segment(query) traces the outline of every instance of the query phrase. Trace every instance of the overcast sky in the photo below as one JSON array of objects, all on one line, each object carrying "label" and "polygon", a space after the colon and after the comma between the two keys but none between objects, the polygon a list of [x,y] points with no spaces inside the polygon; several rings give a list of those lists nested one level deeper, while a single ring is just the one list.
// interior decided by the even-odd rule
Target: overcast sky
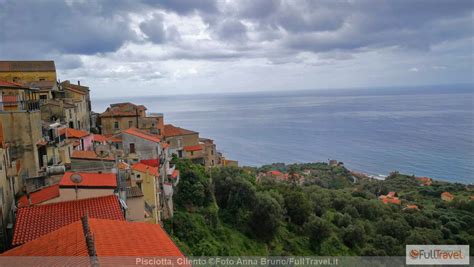
[{"label": "overcast sky", "polygon": [[55,59],[60,80],[81,80],[82,84],[91,86],[93,96],[98,97],[193,93],[307,89],[465,83],[473,83],[473,1],[397,0],[350,1],[244,0],[237,1],[213,0],[137,0],[133,1],[117,0],[92,1],[82,0],[48,1],[0,0],[0,59]]}]

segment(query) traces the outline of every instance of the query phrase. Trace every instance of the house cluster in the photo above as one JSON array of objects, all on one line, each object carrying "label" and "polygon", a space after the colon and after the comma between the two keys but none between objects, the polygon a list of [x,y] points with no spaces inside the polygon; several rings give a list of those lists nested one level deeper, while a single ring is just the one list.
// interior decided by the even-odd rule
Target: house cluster
[{"label": "house cluster", "polygon": [[[236,161],[228,160],[218,151],[213,140],[199,137],[199,133],[164,123],[164,114],[147,114],[145,106],[128,103],[112,104],[101,114],[92,112],[89,87],[68,81],[61,82],[57,76],[54,61],[0,61],[0,251],[8,250],[4,255],[50,255],[65,256],[98,254],[108,256],[119,256],[134,251],[141,255],[183,256],[161,227],[162,220],[173,216],[173,192],[180,179],[179,170],[170,162],[173,157],[189,159],[206,167],[237,165]],[[112,251],[106,242],[116,242]],[[95,244],[95,251],[89,250]],[[57,240],[66,240],[57,244]],[[102,228],[110,231],[101,232]],[[92,234],[94,239],[88,240]]]}]

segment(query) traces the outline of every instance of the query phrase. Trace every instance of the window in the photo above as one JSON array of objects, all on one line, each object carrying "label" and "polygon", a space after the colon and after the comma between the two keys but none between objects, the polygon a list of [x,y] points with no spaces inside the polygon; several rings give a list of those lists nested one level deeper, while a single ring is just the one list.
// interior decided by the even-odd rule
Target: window
[{"label": "window", "polygon": [[211,161],[211,166],[214,166],[214,160]]},{"label": "window", "polygon": [[191,151],[191,156],[193,156],[194,155],[194,151]]},{"label": "window", "polygon": [[128,153],[135,153],[135,144],[134,143],[130,143],[129,146],[129,147],[130,152]]},{"label": "window", "polygon": [[119,123],[120,122],[116,121],[114,123],[114,129],[119,129]]},{"label": "window", "polygon": [[39,81],[45,81],[46,79],[47,78],[41,77],[40,76]]},{"label": "window", "polygon": [[214,150],[212,148],[211,153],[211,155],[214,155]]},{"label": "window", "polygon": [[133,127],[133,121],[128,121],[128,126],[129,128]]},{"label": "window", "polygon": [[40,95],[40,99],[42,100],[46,100],[47,99],[47,95]]}]

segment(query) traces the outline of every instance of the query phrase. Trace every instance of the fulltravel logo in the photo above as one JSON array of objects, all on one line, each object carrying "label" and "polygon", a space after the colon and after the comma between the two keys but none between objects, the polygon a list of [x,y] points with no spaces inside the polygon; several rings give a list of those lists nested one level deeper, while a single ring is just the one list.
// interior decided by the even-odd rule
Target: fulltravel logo
[{"label": "fulltravel logo", "polygon": [[469,265],[469,245],[406,245],[406,264],[429,265],[455,264],[464,265]]}]

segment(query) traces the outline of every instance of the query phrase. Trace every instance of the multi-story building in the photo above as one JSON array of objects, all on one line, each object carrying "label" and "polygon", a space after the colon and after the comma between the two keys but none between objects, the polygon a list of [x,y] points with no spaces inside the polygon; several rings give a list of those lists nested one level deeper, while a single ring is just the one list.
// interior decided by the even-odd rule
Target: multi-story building
[{"label": "multi-story building", "polygon": [[192,159],[195,163],[203,163],[203,149],[199,141],[199,133],[197,132],[177,127],[171,124],[164,125],[164,140],[169,146],[170,152],[180,158]]},{"label": "multi-story building", "polygon": [[148,131],[161,137],[164,130],[164,123],[163,114],[159,113],[150,114],[148,117],[146,111],[146,107],[142,105],[137,105],[127,102],[125,103],[120,103],[112,104],[107,108],[105,112],[101,113],[99,117],[100,124],[99,126],[102,134],[117,134],[130,128],[135,128]]},{"label": "multi-story building", "polygon": [[73,122],[72,128],[90,131],[91,123],[91,104],[89,91],[89,87],[84,86],[80,85],[79,80],[77,85],[73,84],[68,81],[65,81],[60,84],[61,88],[64,92],[64,98],[63,100],[75,106],[76,116],[75,114],[76,121]]},{"label": "multi-story building", "polygon": [[0,80],[19,83],[24,84],[35,82],[49,82],[56,83],[57,80],[55,64],[54,61],[0,61]]},{"label": "multi-story building", "polygon": [[12,238],[12,229],[7,229],[7,226],[13,222],[13,217],[14,191],[12,181],[8,175],[8,170],[10,166],[9,157],[8,158],[9,153],[8,148],[4,148],[0,146],[0,251],[3,251],[9,247],[11,236]]},{"label": "multi-story building", "polygon": [[[8,146],[10,153],[9,157],[12,162],[18,162],[17,169],[22,171],[23,176],[30,177],[37,176],[41,166],[39,157],[37,144],[42,141],[42,129],[39,104],[37,90],[22,86],[16,83],[4,82],[0,82],[0,90],[1,94],[0,103],[0,142],[4,147]],[[21,186],[24,184],[20,181]]]}]

